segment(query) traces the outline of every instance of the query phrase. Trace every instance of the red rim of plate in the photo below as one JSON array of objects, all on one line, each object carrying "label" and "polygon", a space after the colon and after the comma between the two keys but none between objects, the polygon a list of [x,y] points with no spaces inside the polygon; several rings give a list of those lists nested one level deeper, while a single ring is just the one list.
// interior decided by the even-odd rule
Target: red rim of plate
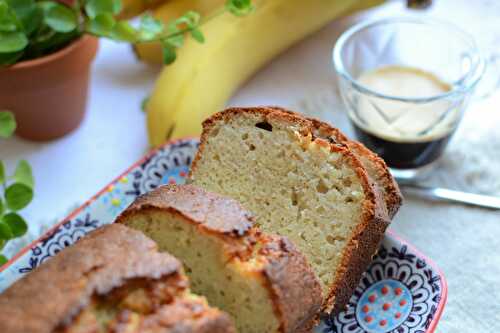
[{"label": "red rim of plate", "polygon": [[[152,149],[144,156],[125,170],[125,171],[115,178],[103,188],[79,207],[70,213],[68,216],[52,227],[41,236],[28,245],[23,248],[5,264],[0,269],[0,274],[27,252],[33,248],[43,239],[47,237],[57,230],[61,226],[72,219],[104,193],[108,190],[109,187],[115,184],[121,179],[142,163],[158,153],[158,151],[177,142],[198,139],[197,137],[185,137],[182,138],[170,140],[158,147]],[[435,263],[428,257],[424,255],[410,243],[405,240],[394,232],[387,230],[386,233],[401,243],[405,244],[415,253],[422,258],[437,272],[440,277],[441,283],[441,298],[433,319],[426,333],[433,333],[435,330],[444,309],[447,299],[448,290],[447,287],[447,283],[443,273]]]}]

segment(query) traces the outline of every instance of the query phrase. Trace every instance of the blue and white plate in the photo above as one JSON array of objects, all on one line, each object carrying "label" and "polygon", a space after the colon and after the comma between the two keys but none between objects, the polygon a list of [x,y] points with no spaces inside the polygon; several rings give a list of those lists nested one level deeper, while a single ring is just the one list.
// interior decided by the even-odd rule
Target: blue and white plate
[{"label": "blue and white plate", "polygon": [[[407,243],[392,233],[387,234],[379,250],[351,298],[347,309],[336,316],[326,316],[316,331],[323,333],[428,333],[433,332],[445,305],[447,293],[445,278],[431,260],[425,257]],[[25,274],[27,274],[66,247],[72,244],[89,232],[102,225],[110,222],[139,195],[166,183],[182,183],[198,146],[198,139],[182,139],[169,143],[147,155],[43,236],[24,249],[0,270],[0,290],[3,290]]]}]

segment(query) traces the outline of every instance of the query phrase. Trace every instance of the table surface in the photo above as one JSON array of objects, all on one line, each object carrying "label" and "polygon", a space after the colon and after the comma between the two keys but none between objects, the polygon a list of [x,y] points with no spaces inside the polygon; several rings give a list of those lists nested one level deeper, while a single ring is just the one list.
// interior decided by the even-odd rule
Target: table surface
[{"label": "table surface", "polygon": [[[36,183],[36,195],[31,205],[22,212],[36,233],[39,225],[50,225],[65,216],[71,208],[85,201],[148,151],[144,114],[140,109],[141,102],[151,89],[159,70],[136,61],[128,45],[103,41],[92,70],[92,80],[87,114],[81,126],[73,133],[59,140],[47,143],[33,143],[16,138],[6,141],[0,140],[0,156],[11,169],[19,158],[27,159],[33,166]],[[449,300],[437,332],[492,332],[500,330],[500,252],[500,216],[498,212],[428,202],[413,198],[408,198],[393,224],[392,228],[432,258],[443,270],[449,285]],[[338,34],[356,19],[348,18],[334,23],[297,45],[275,60],[245,84],[228,104],[235,105],[269,104],[290,107],[299,105],[321,92],[334,91],[335,79],[330,63],[330,51]],[[423,15],[441,18],[454,22],[475,35],[482,43],[500,42],[500,25],[497,18],[500,14],[498,2],[483,0],[472,3],[465,0],[435,0],[436,4]],[[392,2],[369,12],[365,16],[387,16],[407,13],[401,2]],[[485,106],[492,107],[500,101],[498,92]],[[496,161],[500,167],[500,157]]]}]

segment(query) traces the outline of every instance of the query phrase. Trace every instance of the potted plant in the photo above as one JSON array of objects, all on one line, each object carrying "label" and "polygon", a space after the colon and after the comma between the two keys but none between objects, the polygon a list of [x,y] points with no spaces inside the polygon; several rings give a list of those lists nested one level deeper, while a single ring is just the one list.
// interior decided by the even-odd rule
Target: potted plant
[{"label": "potted plant", "polygon": [[[138,43],[160,41],[163,47],[164,61],[167,65],[174,61],[176,56],[176,48],[182,46],[184,35],[189,34],[200,43],[205,40],[199,28],[204,22],[198,13],[191,11],[166,24],[148,15],[143,16],[138,26],[134,26],[127,21],[116,19],[122,8],[121,0],[0,0],[0,109],[11,110],[15,115],[17,122],[17,134],[25,138],[35,140],[48,140],[60,137],[75,129],[83,119],[86,105],[90,66],[96,54],[98,43],[96,37],[104,37],[123,42]],[[236,15],[244,15],[252,10],[251,0],[228,0],[224,9]]]}]

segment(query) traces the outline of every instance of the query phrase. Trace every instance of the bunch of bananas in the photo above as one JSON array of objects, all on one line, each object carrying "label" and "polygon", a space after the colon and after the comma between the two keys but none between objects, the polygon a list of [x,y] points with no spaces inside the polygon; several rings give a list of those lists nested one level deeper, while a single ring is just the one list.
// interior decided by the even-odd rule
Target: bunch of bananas
[{"label": "bunch of bananas", "polygon": [[[173,64],[163,68],[146,106],[148,131],[151,144],[156,146],[171,138],[198,135],[201,131],[201,121],[221,109],[238,87],[254,73],[273,58],[292,45],[339,16],[380,4],[383,0],[254,0],[255,11],[247,16],[240,18],[226,13],[206,22],[202,28],[206,41],[202,45],[189,38],[178,51],[178,58]],[[170,0],[153,11],[153,16],[167,22],[189,10],[197,11],[203,16],[213,14],[223,6],[225,0]],[[135,49],[138,58],[146,62],[161,63],[161,47],[153,43],[137,45]]]}]

